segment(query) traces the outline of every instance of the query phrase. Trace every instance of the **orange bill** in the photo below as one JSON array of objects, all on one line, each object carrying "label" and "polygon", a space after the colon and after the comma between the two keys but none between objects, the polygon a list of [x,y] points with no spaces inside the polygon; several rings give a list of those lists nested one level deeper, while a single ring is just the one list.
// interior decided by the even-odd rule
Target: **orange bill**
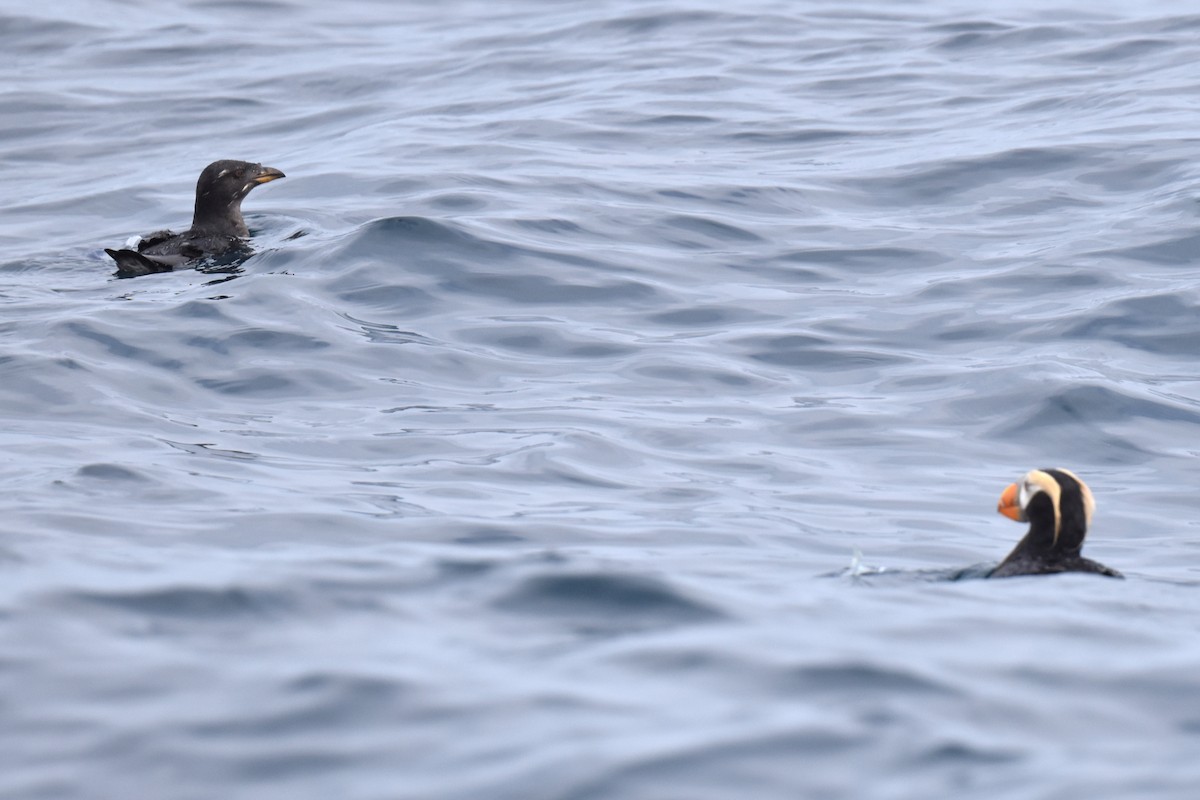
[{"label": "orange bill", "polygon": [[1019,490],[1017,484],[1013,483],[1008,486],[1003,492],[1001,496],[996,510],[1001,514],[1015,521],[1024,521],[1024,516],[1019,506]]}]

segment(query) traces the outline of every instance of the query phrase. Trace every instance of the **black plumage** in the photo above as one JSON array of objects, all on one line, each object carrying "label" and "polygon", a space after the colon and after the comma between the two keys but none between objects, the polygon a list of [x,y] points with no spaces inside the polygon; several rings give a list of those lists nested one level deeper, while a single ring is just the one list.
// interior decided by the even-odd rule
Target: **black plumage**
[{"label": "black plumage", "polygon": [[284,177],[284,173],[274,168],[237,160],[220,160],[212,163],[203,170],[197,182],[196,196],[192,226],[185,232],[176,234],[168,230],[154,232],[142,238],[135,249],[105,249],[117,264],[116,277],[132,277],[161,272],[167,272],[201,258],[220,255],[244,246],[249,232],[241,212],[241,202],[255,186]]},{"label": "black plumage", "polygon": [[990,573],[989,577],[1001,577],[1068,572],[1084,572],[1122,578],[1119,572],[1081,555],[1081,551],[1094,507],[1094,500],[1090,490],[1076,475],[1065,469],[1032,470],[1021,481],[1006,488],[998,505],[998,511],[1013,520],[1030,523],[1030,529],[1009,555]]}]

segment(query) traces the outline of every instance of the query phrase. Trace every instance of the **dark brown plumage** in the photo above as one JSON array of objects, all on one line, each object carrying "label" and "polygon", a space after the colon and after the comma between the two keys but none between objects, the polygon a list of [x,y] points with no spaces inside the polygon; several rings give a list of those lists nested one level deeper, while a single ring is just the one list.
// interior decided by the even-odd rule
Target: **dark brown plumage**
[{"label": "dark brown plumage", "polygon": [[208,165],[202,172],[197,182],[193,222],[189,230],[178,235],[170,231],[159,231],[143,237],[135,249],[105,249],[117,264],[116,277],[131,277],[172,270],[197,259],[222,254],[245,245],[244,239],[249,233],[241,212],[241,202],[255,186],[284,177],[284,173],[274,168],[237,160],[220,160]]}]

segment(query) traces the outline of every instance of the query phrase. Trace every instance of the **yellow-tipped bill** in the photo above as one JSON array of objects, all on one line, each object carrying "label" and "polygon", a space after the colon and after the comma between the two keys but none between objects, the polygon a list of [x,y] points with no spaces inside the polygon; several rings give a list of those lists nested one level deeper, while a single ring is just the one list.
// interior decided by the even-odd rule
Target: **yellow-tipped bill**
[{"label": "yellow-tipped bill", "polygon": [[277,169],[269,167],[263,167],[260,174],[253,179],[254,183],[261,184],[281,178],[286,177],[284,173]]}]

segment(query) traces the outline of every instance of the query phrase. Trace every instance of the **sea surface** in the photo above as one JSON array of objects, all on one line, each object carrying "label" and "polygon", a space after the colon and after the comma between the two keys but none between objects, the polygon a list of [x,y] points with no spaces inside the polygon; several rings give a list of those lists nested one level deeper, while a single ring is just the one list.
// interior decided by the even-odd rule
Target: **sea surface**
[{"label": "sea surface", "polygon": [[[60,0],[0,5],[0,792],[3,800],[792,800],[1090,800],[1200,797],[1200,9],[1185,2],[689,2]],[[995,565],[1024,532],[994,511],[999,492],[1029,468],[1067,466],[1089,483],[1099,504],[1085,554],[1126,573],[1123,581],[1087,575],[948,580],[962,568]],[[187,228],[199,170],[219,157],[258,161],[288,173],[244,201],[255,253],[243,261],[119,281],[103,249],[162,227]]]}]

